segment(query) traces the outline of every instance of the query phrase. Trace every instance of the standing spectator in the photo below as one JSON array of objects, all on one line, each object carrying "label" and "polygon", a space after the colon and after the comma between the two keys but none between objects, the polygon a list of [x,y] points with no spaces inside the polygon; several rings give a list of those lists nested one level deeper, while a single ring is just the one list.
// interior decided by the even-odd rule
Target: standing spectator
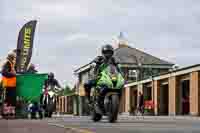
[{"label": "standing spectator", "polygon": [[8,54],[6,62],[3,65],[2,70],[2,74],[3,78],[2,79],[3,87],[6,88],[6,97],[5,102],[7,102],[8,106],[15,106],[16,104],[16,73],[15,69],[16,59],[16,53],[12,51]]},{"label": "standing spectator", "polygon": [[144,97],[142,93],[143,92],[139,92],[139,100],[138,109],[143,115],[144,102]]},{"label": "standing spectator", "polygon": [[38,72],[36,69],[35,65],[31,63],[28,67],[27,72],[28,73],[29,73],[33,74]]}]

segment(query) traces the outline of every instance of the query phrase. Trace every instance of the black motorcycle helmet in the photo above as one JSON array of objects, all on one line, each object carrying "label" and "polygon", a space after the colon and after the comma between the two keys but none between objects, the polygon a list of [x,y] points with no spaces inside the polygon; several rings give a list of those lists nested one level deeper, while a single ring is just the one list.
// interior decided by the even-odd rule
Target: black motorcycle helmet
[{"label": "black motorcycle helmet", "polygon": [[111,58],[112,57],[114,53],[114,49],[111,45],[107,44],[103,46],[102,49],[102,55],[107,59]]},{"label": "black motorcycle helmet", "polygon": [[48,75],[48,79],[54,79],[54,73],[50,72]]}]

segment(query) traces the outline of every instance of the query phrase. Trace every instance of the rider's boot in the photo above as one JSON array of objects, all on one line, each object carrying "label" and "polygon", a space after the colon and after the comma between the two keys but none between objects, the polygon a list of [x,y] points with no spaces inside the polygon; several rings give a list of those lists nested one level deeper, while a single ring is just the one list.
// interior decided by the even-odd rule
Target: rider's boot
[{"label": "rider's boot", "polygon": [[96,113],[97,113],[101,115],[103,115],[104,111],[103,110],[103,100],[104,100],[102,96],[98,96],[96,109]]}]

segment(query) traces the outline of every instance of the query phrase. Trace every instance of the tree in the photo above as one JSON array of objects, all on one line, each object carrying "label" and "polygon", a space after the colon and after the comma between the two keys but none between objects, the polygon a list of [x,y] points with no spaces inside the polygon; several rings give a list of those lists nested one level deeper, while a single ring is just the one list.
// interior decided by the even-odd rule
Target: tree
[{"label": "tree", "polygon": [[59,96],[65,95],[69,95],[74,93],[74,89],[73,91],[67,84],[64,89],[60,90],[58,93]]}]

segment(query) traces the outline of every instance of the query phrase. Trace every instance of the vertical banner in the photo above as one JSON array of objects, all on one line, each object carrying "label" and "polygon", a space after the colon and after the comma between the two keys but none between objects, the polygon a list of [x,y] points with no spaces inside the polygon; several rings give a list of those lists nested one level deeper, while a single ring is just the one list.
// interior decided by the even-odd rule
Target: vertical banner
[{"label": "vertical banner", "polygon": [[17,47],[17,51],[16,66],[17,72],[25,72],[27,69],[27,67],[30,62],[32,55],[33,43],[35,30],[37,21],[36,20],[32,20],[34,21],[31,21],[25,24],[20,31],[18,37]]}]

